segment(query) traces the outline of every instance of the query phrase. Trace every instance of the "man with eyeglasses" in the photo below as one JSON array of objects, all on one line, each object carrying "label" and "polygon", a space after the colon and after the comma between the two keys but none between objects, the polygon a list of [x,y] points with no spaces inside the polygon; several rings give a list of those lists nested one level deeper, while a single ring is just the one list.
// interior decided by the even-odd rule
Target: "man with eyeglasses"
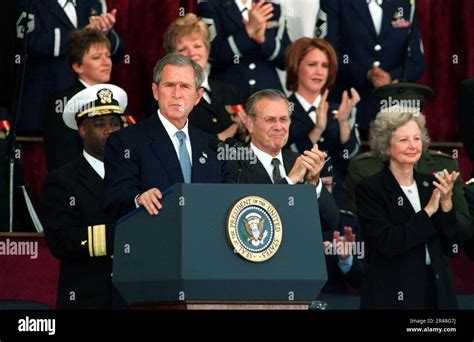
[{"label": "man with eyeglasses", "polygon": [[249,163],[244,167],[236,161],[227,161],[225,165],[226,178],[235,182],[261,184],[291,184],[305,183],[314,185],[317,194],[322,230],[332,230],[337,226],[339,218],[338,208],[333,197],[322,185],[320,174],[326,159],[326,154],[318,149],[317,144],[310,150],[306,151],[301,155],[297,153],[283,148],[287,142],[289,133],[290,119],[289,103],[285,95],[281,91],[274,89],[266,89],[254,93],[248,100],[246,106],[247,117],[245,124],[251,138],[250,148],[257,157],[257,163]]}]

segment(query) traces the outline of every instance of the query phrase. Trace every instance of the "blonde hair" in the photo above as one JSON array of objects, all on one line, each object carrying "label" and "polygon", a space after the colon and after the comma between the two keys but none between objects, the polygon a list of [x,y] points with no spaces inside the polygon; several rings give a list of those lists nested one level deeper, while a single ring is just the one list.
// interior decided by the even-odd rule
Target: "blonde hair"
[{"label": "blonde hair", "polygon": [[182,38],[187,36],[198,35],[202,39],[203,43],[208,51],[210,51],[210,34],[207,26],[204,22],[200,21],[196,15],[192,13],[188,13],[183,17],[178,18],[170,25],[164,35],[164,41],[163,45],[166,53],[171,53],[175,52],[177,41]]}]

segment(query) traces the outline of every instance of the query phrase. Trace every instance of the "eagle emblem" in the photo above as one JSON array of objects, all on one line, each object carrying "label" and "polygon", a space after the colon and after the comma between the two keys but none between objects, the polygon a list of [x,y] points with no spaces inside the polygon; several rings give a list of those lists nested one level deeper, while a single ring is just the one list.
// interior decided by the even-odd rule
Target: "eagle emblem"
[{"label": "eagle emblem", "polygon": [[113,94],[111,90],[105,88],[98,91],[97,96],[100,101],[101,104],[108,104],[112,103],[112,100]]},{"label": "eagle emblem", "polygon": [[251,242],[253,246],[258,246],[264,243],[266,236],[267,238],[268,232],[264,228],[265,222],[259,214],[255,213],[249,213],[243,221],[246,231],[248,234],[247,241]]}]

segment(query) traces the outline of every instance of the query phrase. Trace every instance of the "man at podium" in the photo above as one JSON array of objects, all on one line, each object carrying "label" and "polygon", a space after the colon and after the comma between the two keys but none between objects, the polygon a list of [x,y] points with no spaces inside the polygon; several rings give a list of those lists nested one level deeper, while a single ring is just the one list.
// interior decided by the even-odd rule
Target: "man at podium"
[{"label": "man at podium", "polygon": [[266,89],[255,93],[247,100],[246,111],[248,115],[246,119],[246,126],[251,138],[250,148],[257,157],[257,163],[234,161],[226,161],[225,166],[226,178],[238,183],[273,184],[291,184],[305,183],[314,185],[317,194],[322,230],[331,230],[338,226],[339,218],[339,211],[333,197],[322,184],[319,177],[327,157],[326,153],[319,151],[317,144],[309,151],[305,151],[302,155],[286,149],[282,149],[286,144],[288,139],[290,122],[289,102],[286,97],[281,91],[273,89]]},{"label": "man at podium", "polygon": [[201,85],[204,77],[201,67],[190,58],[179,54],[169,54],[158,61],[154,69],[152,88],[154,97],[159,105],[158,111],[145,120],[134,126],[128,127],[114,134],[107,140],[105,152],[105,208],[113,217],[118,218],[124,214],[143,205],[150,215],[157,215],[161,207],[162,191],[178,183],[221,183],[222,166],[217,159],[217,153],[209,147],[209,142],[214,138],[188,124],[188,115],[204,94]]}]

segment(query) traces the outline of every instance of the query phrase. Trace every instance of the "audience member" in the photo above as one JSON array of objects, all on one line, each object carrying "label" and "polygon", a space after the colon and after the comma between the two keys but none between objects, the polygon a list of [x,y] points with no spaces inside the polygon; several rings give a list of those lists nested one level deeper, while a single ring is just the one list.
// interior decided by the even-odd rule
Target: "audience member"
[{"label": "audience member", "polygon": [[116,8],[109,13],[105,7],[105,1],[93,0],[41,0],[33,1],[27,14],[27,0],[18,0],[15,15],[17,19],[17,53],[23,55],[26,43],[26,52],[28,56],[26,63],[25,77],[20,112],[16,114],[20,116],[18,126],[19,131],[25,133],[38,133],[43,131],[41,114],[45,111],[47,103],[52,95],[67,88],[73,83],[74,77],[69,68],[65,54],[67,37],[74,29],[86,27],[101,30],[106,34],[111,43],[111,54],[118,59],[123,53],[123,48],[120,38],[113,29],[116,19]]},{"label": "audience member", "polygon": [[262,0],[255,2],[251,0],[209,0],[198,3],[197,12],[203,21],[210,25],[211,35],[211,51],[210,58],[212,66],[211,73],[211,78],[237,85],[242,95],[247,98],[254,92],[262,89],[273,88],[282,89],[275,67],[284,68],[284,50],[290,42],[288,35],[284,18],[281,14],[280,5]]}]

